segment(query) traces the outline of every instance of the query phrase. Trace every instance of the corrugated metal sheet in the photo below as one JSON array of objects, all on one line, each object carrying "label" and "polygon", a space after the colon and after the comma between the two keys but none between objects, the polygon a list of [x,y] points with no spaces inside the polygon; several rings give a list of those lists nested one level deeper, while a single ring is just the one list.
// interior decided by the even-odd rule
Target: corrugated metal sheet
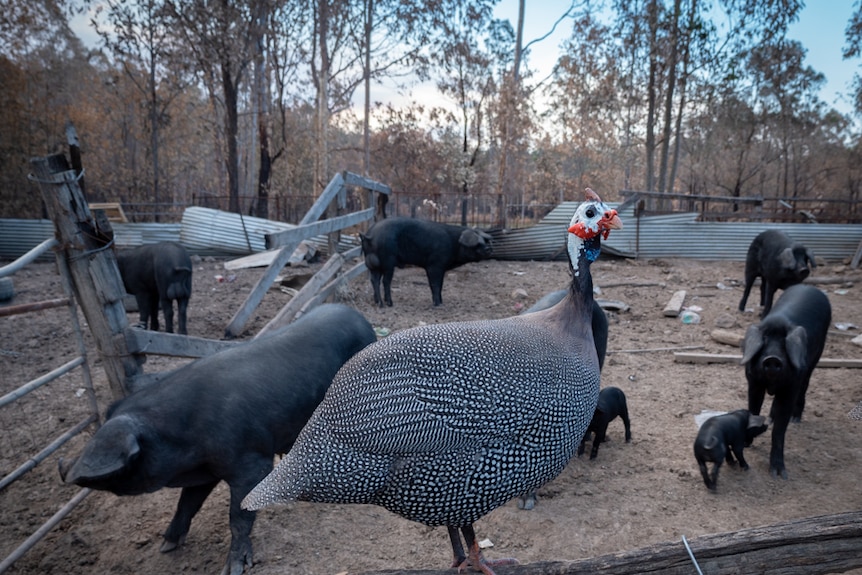
[{"label": "corrugated metal sheet", "polygon": [[[766,229],[779,229],[812,250],[816,256],[832,261],[852,257],[862,239],[862,224],[771,223],[741,222],[697,222],[697,213],[685,213],[635,218],[632,206],[619,213],[624,225],[623,230],[615,230],[603,244],[603,251],[631,257],[650,258],[687,258],[709,260],[729,260],[744,261],[749,245],[755,236]],[[565,259],[565,254],[561,250],[565,240],[565,229],[580,202],[564,202],[547,215],[539,224],[530,228],[495,233],[494,253],[498,259],[548,259],[557,254],[557,259]]]},{"label": "corrugated metal sheet", "polygon": [[[643,258],[683,258],[743,261],[753,238],[764,229],[780,229],[812,250],[817,257],[835,261],[853,256],[862,238],[862,224],[767,224],[744,222],[696,222],[696,212],[636,218],[630,206],[620,213],[625,228],[613,232],[603,246],[604,253]],[[127,247],[160,241],[180,241],[193,253],[201,255],[244,255],[265,250],[265,235],[296,227],[290,224],[203,208],[186,208],[181,224],[113,223],[117,246]],[[551,211],[541,222],[530,228],[494,231],[494,257],[503,260],[532,260],[565,259],[566,228],[579,202],[564,202]],[[0,219],[0,258],[14,260],[54,234],[51,220],[26,220]],[[343,252],[358,245],[358,237],[343,235],[338,249]],[[328,249],[326,236],[318,236],[311,240],[322,253]]]},{"label": "corrugated metal sheet", "polygon": [[[0,219],[0,259],[9,260],[14,260],[26,253],[47,239],[54,237],[54,229],[52,220]],[[49,261],[54,259],[53,252],[48,252],[40,257],[37,261]]]}]

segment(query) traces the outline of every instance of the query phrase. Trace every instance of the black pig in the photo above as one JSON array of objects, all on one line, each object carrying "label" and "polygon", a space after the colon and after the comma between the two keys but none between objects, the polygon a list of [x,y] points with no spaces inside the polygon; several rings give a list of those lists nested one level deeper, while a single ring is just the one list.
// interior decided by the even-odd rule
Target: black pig
[{"label": "black pig", "polygon": [[136,495],[170,487],[182,487],[176,512],[164,535],[162,553],[173,550],[184,542],[192,519],[221,479],[229,484],[231,543],[223,574],[238,575],[252,563],[251,533],[256,512],[241,509],[240,504],[249,491],[272,470],[274,453],[286,454],[344,362],[376,338],[373,328],[359,312],[337,303],[316,308],[298,320],[266,336],[193,362],[161,380],[111,405],[105,422],[86,445],[81,455],[71,462],[60,461],[60,473],[65,482],[122,495]]},{"label": "black pig", "polygon": [[761,317],[765,317],[771,309],[775,292],[779,289],[786,290],[789,286],[801,283],[810,273],[809,265],[814,269],[816,265],[813,254],[801,244],[795,242],[785,233],[779,230],[768,230],[761,233],[752,241],[747,254],[745,269],[745,281],[744,292],[739,304],[739,311],[743,311],[753,284],[757,277],[761,278],[760,294]]},{"label": "black pig", "polygon": [[619,416],[623,422],[625,430],[625,440],[628,444],[631,440],[630,424],[625,393],[617,387],[607,387],[600,390],[597,406],[592,419],[585,433],[578,450],[578,457],[585,452],[585,443],[592,433],[595,433],[592,443],[590,459],[596,459],[600,443],[605,441],[608,424],[614,419]]},{"label": "black pig", "polygon": [[[733,465],[735,456],[743,470],[748,470],[749,466],[743,456],[743,448],[751,445],[754,438],[766,431],[767,427],[764,417],[757,415],[751,415],[749,411],[743,409],[711,417],[702,424],[694,442],[694,454],[701,472],[706,487],[712,491],[716,490],[718,474],[722,463],[726,460],[728,464]],[[714,465],[711,475],[708,470],[707,463],[711,461]]]},{"label": "black pig", "polygon": [[150,330],[159,331],[158,311],[161,306],[165,319],[166,332],[173,333],[173,300],[177,301],[178,329],[179,334],[187,334],[187,309],[192,287],[192,263],[187,251],[181,244],[174,242],[161,242],[153,244],[146,244],[133,249],[119,252],[117,256],[117,261],[126,291],[136,298],[142,324],[145,329],[149,321]]},{"label": "black pig", "polygon": [[[373,290],[375,303],[381,307],[385,304],[392,307],[391,283],[395,267],[414,265],[425,269],[432,295],[433,306],[442,305],[442,287],[445,272],[466,263],[479,261],[491,256],[490,236],[476,229],[404,217],[394,217],[377,221],[360,239]],[[384,300],[380,295],[380,279],[383,278]]]},{"label": "black pig", "polygon": [[742,359],[748,384],[749,412],[759,416],[766,392],[774,396],[770,412],[773,423],[770,459],[770,474],[787,478],[784,462],[784,438],[789,422],[801,420],[810,377],[821,356],[831,318],[831,305],[826,295],[814,286],[801,284],[788,287],[767,316],[759,323],[749,327],[744,338]]}]

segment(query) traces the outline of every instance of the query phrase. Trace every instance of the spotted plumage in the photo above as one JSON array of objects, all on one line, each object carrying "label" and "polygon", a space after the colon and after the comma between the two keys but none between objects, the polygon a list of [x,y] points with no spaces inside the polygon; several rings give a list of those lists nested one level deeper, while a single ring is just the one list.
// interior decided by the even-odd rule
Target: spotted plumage
[{"label": "spotted plumage", "polygon": [[599,391],[599,367],[591,330],[592,284],[587,265],[596,256],[601,236],[611,227],[620,227],[617,215],[589,193],[587,202],[582,203],[570,227],[569,249],[575,271],[570,295],[558,305],[543,312],[497,320],[430,325],[397,332],[357,353],[339,372],[324,399],[285,458],[243,501],[249,510],[288,500],[377,504],[405,517],[431,526],[448,526],[457,563],[464,561],[456,529],[463,529],[474,565],[491,574],[473,540],[472,523],[500,505],[557,477],[575,452],[594,411]]}]

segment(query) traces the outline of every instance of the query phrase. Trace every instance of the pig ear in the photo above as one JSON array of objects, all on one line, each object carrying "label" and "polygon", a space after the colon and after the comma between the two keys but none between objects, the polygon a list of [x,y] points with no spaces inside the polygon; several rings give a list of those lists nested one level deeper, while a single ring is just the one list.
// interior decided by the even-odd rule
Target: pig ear
[{"label": "pig ear", "polygon": [[763,333],[759,325],[752,325],[747,330],[743,342],[743,356],[740,363],[744,365],[748,363],[760,350],[764,346]]},{"label": "pig ear", "polygon": [[465,229],[461,234],[459,238],[459,243],[464,246],[470,248],[474,247],[480,243],[481,237],[477,231],[472,229]]},{"label": "pig ear", "polygon": [[794,368],[800,372],[806,370],[807,342],[807,333],[803,327],[799,326],[794,326],[788,333],[785,339],[786,349],[789,361]]},{"label": "pig ear", "polygon": [[781,251],[778,256],[778,261],[781,267],[786,268],[795,268],[795,259],[794,254],[792,248],[788,247]]},{"label": "pig ear", "polygon": [[81,455],[69,471],[66,482],[75,483],[94,481],[106,478],[118,473],[128,466],[138,455],[140,451],[140,446],[133,430],[123,416],[116,419],[107,421],[96,433],[87,445]]}]

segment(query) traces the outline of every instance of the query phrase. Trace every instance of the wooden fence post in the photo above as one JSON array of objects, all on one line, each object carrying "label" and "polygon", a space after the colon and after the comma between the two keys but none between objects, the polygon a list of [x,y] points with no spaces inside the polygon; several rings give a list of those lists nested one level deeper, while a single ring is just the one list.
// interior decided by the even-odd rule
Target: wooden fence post
[{"label": "wooden fence post", "polygon": [[112,247],[113,231],[106,218],[94,219],[78,182],[78,174],[72,169],[63,153],[43,158],[31,158],[31,166],[34,172],[33,179],[39,184],[49,216],[54,221],[55,235],[58,242],[58,255],[67,263],[75,296],[86,319],[101,357],[114,399],[128,395],[133,380],[142,373],[141,364],[129,353],[124,334],[128,321],[123,303],[125,291]]}]

